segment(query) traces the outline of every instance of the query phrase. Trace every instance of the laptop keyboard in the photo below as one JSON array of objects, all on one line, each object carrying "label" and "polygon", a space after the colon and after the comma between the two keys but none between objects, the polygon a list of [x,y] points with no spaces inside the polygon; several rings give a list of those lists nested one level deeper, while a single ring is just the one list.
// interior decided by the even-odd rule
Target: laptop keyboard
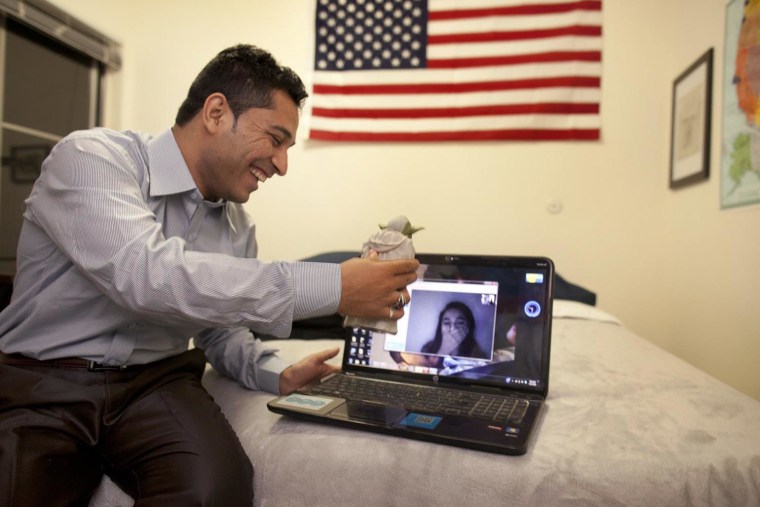
[{"label": "laptop keyboard", "polygon": [[431,412],[441,414],[472,416],[492,421],[519,424],[522,420],[529,405],[528,401],[514,397],[482,394],[438,387],[434,388],[424,386],[372,380],[359,377],[343,375],[335,375],[312,389],[310,393],[339,397],[352,400],[401,406],[408,410]]}]

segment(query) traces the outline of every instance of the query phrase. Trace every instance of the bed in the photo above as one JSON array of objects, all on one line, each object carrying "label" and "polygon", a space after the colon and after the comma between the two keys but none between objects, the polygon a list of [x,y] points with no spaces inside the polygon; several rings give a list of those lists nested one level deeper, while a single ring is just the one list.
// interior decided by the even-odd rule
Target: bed
[{"label": "bed", "polygon": [[[255,466],[255,504],[262,506],[406,505],[621,506],[760,506],[760,403],[726,385],[632,333],[617,318],[596,307],[576,301],[555,300],[548,408],[527,454],[517,458],[297,420],[270,413],[265,405],[274,396],[247,390],[209,368],[203,382],[225,412]],[[282,357],[294,360],[337,343],[335,339],[292,339],[273,341]],[[106,478],[90,504],[94,506],[132,505],[132,501]]]}]

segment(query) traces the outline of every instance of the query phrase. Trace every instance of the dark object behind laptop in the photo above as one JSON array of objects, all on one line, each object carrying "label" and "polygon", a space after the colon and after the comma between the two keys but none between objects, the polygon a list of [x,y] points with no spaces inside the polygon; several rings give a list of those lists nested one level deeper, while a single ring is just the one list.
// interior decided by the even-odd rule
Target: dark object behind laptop
[{"label": "dark object behind laptop", "polygon": [[[340,339],[344,338],[343,317],[337,314],[326,316],[294,321],[290,337],[297,339]],[[554,284],[554,299],[573,300],[593,306],[596,304],[596,294],[588,289],[572,283],[555,273]],[[340,263],[351,258],[360,256],[358,252],[350,251],[331,251],[322,253],[302,259],[308,262],[317,262]],[[275,337],[254,333],[263,340],[275,339]]]}]

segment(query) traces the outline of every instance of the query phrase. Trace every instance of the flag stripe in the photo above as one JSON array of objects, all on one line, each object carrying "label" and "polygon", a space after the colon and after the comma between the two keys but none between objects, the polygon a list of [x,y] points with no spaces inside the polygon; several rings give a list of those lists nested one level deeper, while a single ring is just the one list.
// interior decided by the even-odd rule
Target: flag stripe
[{"label": "flag stripe", "polygon": [[429,15],[429,20],[433,21],[468,18],[477,18],[495,16],[518,16],[542,14],[550,14],[575,11],[580,10],[593,10],[597,11],[601,10],[601,0],[587,0],[584,1],[549,4],[525,5],[498,7],[491,7],[476,9],[459,9],[435,11],[431,11]]},{"label": "flag stripe", "polygon": [[437,118],[492,115],[539,114],[575,113],[580,114],[595,114],[599,112],[598,104],[548,103],[538,103],[534,104],[500,105],[462,107],[456,108],[419,108],[397,109],[341,109],[313,108],[312,115],[337,118]]},{"label": "flag stripe", "polygon": [[315,71],[316,84],[321,84],[336,86],[370,85],[419,84],[423,83],[440,84],[451,83],[460,84],[467,83],[492,82],[531,79],[541,79],[570,76],[579,76],[600,78],[601,68],[600,62],[556,62],[552,63],[529,64],[506,67],[497,67],[489,68],[487,73],[477,68],[463,68],[452,71],[448,69],[415,69],[405,70],[400,77],[397,70],[380,70],[368,72],[354,72],[347,76],[345,72],[333,71]]},{"label": "flag stripe", "polygon": [[456,34],[486,32],[500,32],[525,31],[547,29],[555,29],[577,25],[601,27],[602,23],[601,13],[597,11],[578,11],[551,15],[529,16],[510,16],[454,19],[432,22],[427,25],[429,36],[438,36],[448,34]]},{"label": "flag stripe", "polygon": [[438,68],[442,68],[453,69],[465,67],[480,67],[523,64],[530,63],[536,63],[570,61],[580,61],[601,62],[601,52],[597,51],[555,51],[553,52],[495,57],[467,58],[455,58],[428,60],[428,67],[433,69]]},{"label": "flag stripe", "polygon": [[565,87],[590,88],[599,88],[601,78],[588,76],[560,76],[555,77],[512,80],[454,83],[407,83],[380,85],[323,85],[315,84],[313,88],[314,93],[318,95],[328,95],[332,94],[341,95],[412,94],[447,94],[480,91],[513,90]]},{"label": "flag stripe", "polygon": [[357,133],[366,131],[387,132],[401,131],[416,132],[432,132],[494,129],[492,130],[525,128],[526,123],[537,129],[586,128],[599,128],[599,116],[590,114],[573,115],[563,114],[525,114],[523,115],[501,115],[497,116],[489,115],[458,117],[450,117],[443,121],[439,118],[416,118],[412,119],[402,118],[351,118],[350,123],[341,118],[332,118],[324,117],[320,118],[320,128],[324,130],[334,130],[341,126],[344,131]]},{"label": "flag stripe", "polygon": [[428,45],[427,60],[447,58],[487,57],[492,56],[512,56],[559,51],[566,51],[569,47],[577,51],[601,51],[601,39],[597,37],[581,38],[570,36],[545,39],[526,39],[510,41],[472,42],[467,43],[438,45]]},{"label": "flag stripe", "polygon": [[541,30],[529,30],[498,32],[473,33],[455,34],[431,35],[427,38],[430,45],[470,42],[478,42],[509,41],[531,39],[539,39],[571,35],[582,36],[601,36],[601,27],[597,26],[588,26],[574,25],[572,26],[560,27]]},{"label": "flag stripe", "polygon": [[312,129],[310,137],[315,140],[334,141],[367,142],[419,142],[442,141],[555,141],[578,140],[595,140],[599,138],[600,129],[575,129],[526,129],[476,130],[437,132],[347,132],[319,130]]},{"label": "flag stripe", "polygon": [[350,141],[532,140],[599,139],[600,127],[602,32],[601,0],[569,0],[411,0],[378,4],[361,15],[369,3],[352,0],[320,0],[317,10],[317,38],[312,99],[306,119],[312,140]]},{"label": "flag stripe", "polygon": [[[356,95],[316,96],[311,103],[313,109],[402,109],[433,108],[454,108],[476,106],[489,106],[531,104],[537,103],[536,95],[538,91],[531,89],[477,91],[466,93],[414,95],[405,95],[379,94],[370,96]],[[543,103],[599,103],[601,93],[598,88],[551,88],[540,90],[539,94]]]}]

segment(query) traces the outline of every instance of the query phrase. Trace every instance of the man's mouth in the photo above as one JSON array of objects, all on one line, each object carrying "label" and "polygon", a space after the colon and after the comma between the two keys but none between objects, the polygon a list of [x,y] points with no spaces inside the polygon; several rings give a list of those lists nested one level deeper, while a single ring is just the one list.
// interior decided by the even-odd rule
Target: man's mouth
[{"label": "man's mouth", "polygon": [[250,171],[253,176],[260,182],[265,182],[268,178],[268,176],[265,171],[257,167],[251,167]]}]

